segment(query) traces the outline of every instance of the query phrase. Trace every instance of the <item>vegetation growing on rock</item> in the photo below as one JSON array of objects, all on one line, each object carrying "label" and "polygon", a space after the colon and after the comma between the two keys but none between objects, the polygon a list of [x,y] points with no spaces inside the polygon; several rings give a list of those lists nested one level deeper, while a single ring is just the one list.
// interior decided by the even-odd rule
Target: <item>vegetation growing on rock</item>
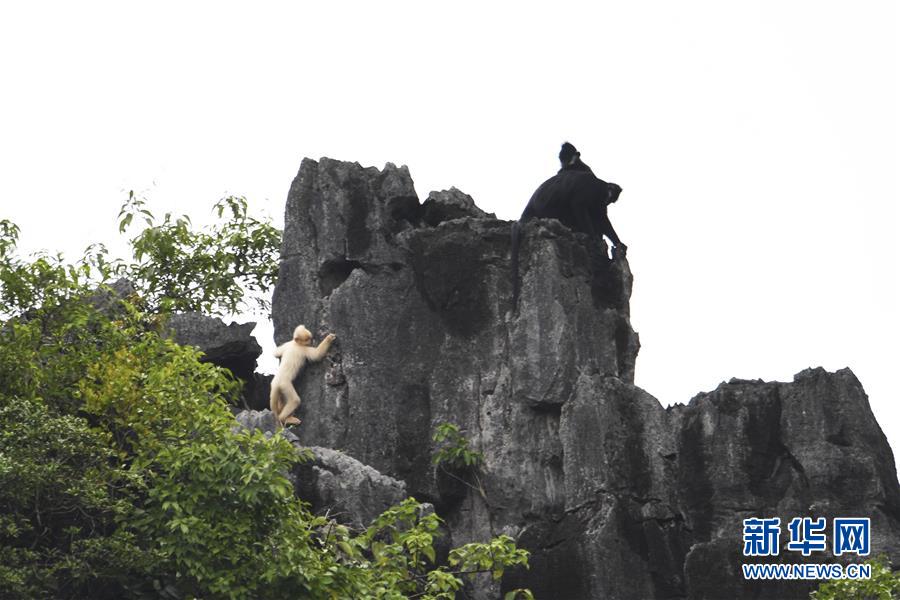
[{"label": "vegetation growing on rock", "polygon": [[[507,566],[527,564],[527,554],[506,537],[453,549],[447,565],[436,566],[433,544],[440,519],[411,499],[387,511],[362,533],[312,514],[284,475],[301,457],[284,438],[238,428],[228,408],[240,385],[227,371],[199,361],[199,352],[159,336],[165,312],[187,310],[234,311],[248,292],[264,290],[273,281],[279,234],[268,222],[249,218],[243,199],[225,199],[216,209],[231,214],[224,224],[196,232],[187,218],[166,216],[160,223],[133,196],[120,215],[122,231],[139,215],[149,226],[132,240],[135,263],[110,260],[103,246],[92,246],[81,260],[71,265],[60,256],[41,254],[24,260],[15,252],[19,229],[10,221],[0,221],[0,544],[0,597],[98,598],[453,598],[468,573],[487,572],[498,578]],[[118,276],[130,276],[137,290],[123,298],[105,286]]]}]

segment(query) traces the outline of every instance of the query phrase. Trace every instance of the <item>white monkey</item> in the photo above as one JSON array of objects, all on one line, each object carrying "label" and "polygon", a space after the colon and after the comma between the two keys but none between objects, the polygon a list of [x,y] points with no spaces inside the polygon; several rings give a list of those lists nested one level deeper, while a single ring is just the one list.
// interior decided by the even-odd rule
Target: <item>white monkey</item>
[{"label": "white monkey", "polygon": [[299,373],[307,361],[318,361],[324,358],[336,336],[329,333],[318,346],[314,348],[310,346],[312,335],[303,325],[298,325],[293,332],[293,339],[277,347],[274,352],[275,356],[281,359],[280,365],[271,383],[270,400],[270,407],[272,412],[277,418],[279,427],[285,424],[297,425],[301,421],[292,415],[301,402],[300,398],[293,385],[293,380]]}]

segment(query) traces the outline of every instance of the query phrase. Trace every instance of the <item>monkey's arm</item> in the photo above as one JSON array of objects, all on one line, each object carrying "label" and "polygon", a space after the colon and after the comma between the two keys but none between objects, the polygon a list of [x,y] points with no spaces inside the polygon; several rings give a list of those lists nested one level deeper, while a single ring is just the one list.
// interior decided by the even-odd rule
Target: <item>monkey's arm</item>
[{"label": "monkey's arm", "polygon": [[309,350],[307,356],[308,360],[315,361],[320,361],[327,353],[336,336],[333,334],[328,334],[317,347]]},{"label": "monkey's arm", "polygon": [[621,241],[614,229],[608,217],[605,207],[600,216],[598,225],[601,233],[607,237],[617,246],[622,245]]},{"label": "monkey's arm", "polygon": [[600,219],[599,225],[601,233],[605,235],[613,242],[613,258],[624,257],[627,251],[627,247],[620,239],[616,233],[609,219],[605,209],[604,210]]},{"label": "monkey's arm", "polygon": [[280,358],[281,358],[284,353],[285,349],[288,345],[292,343],[292,341],[289,341],[277,347],[276,348],[273,353],[275,357]]}]

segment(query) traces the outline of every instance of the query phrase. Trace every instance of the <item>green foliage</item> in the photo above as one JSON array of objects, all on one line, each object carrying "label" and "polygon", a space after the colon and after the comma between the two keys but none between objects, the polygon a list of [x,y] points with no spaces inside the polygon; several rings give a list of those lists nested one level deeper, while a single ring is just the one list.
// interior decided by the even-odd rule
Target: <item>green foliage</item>
[{"label": "green foliage", "polygon": [[[283,475],[298,458],[291,445],[279,436],[268,441],[260,432],[231,431],[235,424],[224,399],[235,392],[235,382],[218,369],[198,362],[198,353],[149,334],[131,347],[118,350],[113,361],[90,368],[81,386],[84,407],[113,433],[115,451],[131,462],[130,469],[142,473],[147,488],[143,503],[126,524],[141,539],[151,540],[162,558],[158,566],[162,572],[178,574],[170,583],[188,595],[236,598],[275,597],[297,583],[299,565],[320,566],[309,526],[292,528],[286,537],[282,521],[314,521],[294,499],[292,485]],[[280,560],[260,560],[278,551],[296,557],[297,563]]]},{"label": "green foliage", "polygon": [[378,574],[377,587],[373,591],[379,594],[393,590],[401,593],[400,598],[407,597],[426,598],[430,600],[453,599],[464,584],[463,578],[471,578],[477,575],[490,573],[494,579],[500,579],[506,568],[519,565],[527,566],[529,553],[516,547],[513,539],[507,536],[500,536],[487,543],[471,543],[451,550],[446,566],[435,566],[436,557],[433,542],[438,533],[441,522],[438,516],[410,498],[379,516],[363,534],[354,539],[345,539],[348,553],[355,556],[372,555],[372,565]]},{"label": "green foliage", "polygon": [[848,579],[827,581],[821,584],[817,590],[811,593],[810,598],[814,600],[895,600],[900,598],[900,573],[892,572],[890,563],[886,557],[880,556],[866,562],[872,566],[871,579]]},{"label": "green foliage", "polygon": [[[230,221],[206,234],[190,233],[188,221],[166,217],[159,226],[135,199],[123,215],[123,229],[139,214],[151,226],[134,239],[136,266],[110,259],[103,246],[92,246],[74,266],[57,256],[39,255],[25,261],[16,256],[17,226],[0,220],[0,335],[0,598],[232,598],[422,598],[428,600],[454,598],[467,578],[483,573],[498,578],[510,566],[527,565],[527,553],[506,536],[452,550],[446,565],[437,565],[434,544],[441,520],[411,498],[383,514],[363,533],[313,515],[295,495],[286,474],[302,456],[282,437],[240,430],[227,407],[240,386],[227,372],[199,361],[199,353],[158,336],[155,317],[141,308],[234,308],[239,298],[224,280],[199,293],[183,287],[192,269],[195,278],[232,260],[232,274],[256,270],[273,246],[274,236],[234,231],[244,223],[251,230],[260,223],[248,218],[243,200],[221,204]],[[137,277],[145,303],[136,298],[119,300],[94,286],[124,272]],[[447,429],[445,440],[463,448],[447,456],[474,467],[482,460]],[[235,258],[216,257],[215,240],[239,246]],[[528,591],[515,591],[513,598],[530,598]],[[250,287],[271,281],[260,277]]]},{"label": "green foliage", "polygon": [[39,253],[28,261],[21,260],[16,253],[19,230],[15,224],[5,220],[0,220],[0,260],[2,264],[0,271],[0,318],[39,308],[46,312],[58,306],[60,302],[77,294],[83,293],[85,283],[90,275],[90,267],[83,262],[71,265],[65,263],[62,256]]},{"label": "green foliage", "polygon": [[14,255],[19,228],[8,220],[0,220],[0,258],[5,264],[0,276],[0,317],[4,313],[9,316],[27,308],[41,307],[82,292],[86,286],[98,286],[120,277],[127,278],[136,286],[146,311],[153,313],[199,311],[211,314],[229,314],[247,306],[248,297],[261,312],[270,308],[267,297],[277,277],[281,232],[267,221],[248,215],[246,198],[226,197],[212,207],[221,221],[211,227],[194,229],[187,215],[175,216],[167,212],[159,223],[144,200],[130,192],[119,214],[119,230],[123,233],[135,224],[135,216],[144,222],[144,228],[131,239],[133,263],[111,258],[104,244],[91,244],[77,263],[66,264],[61,255],[38,254],[32,260],[22,261]]},{"label": "green foliage", "polygon": [[482,453],[471,449],[468,439],[464,437],[458,426],[448,423],[441,423],[437,427],[432,439],[440,446],[432,457],[432,463],[436,465],[441,472],[477,492],[487,502],[487,495],[479,475],[479,471],[484,461],[484,457]]},{"label": "green foliage", "polygon": [[42,402],[10,397],[3,394],[0,406],[0,519],[0,596],[26,598],[65,593],[72,597],[111,597],[124,594],[129,586],[146,578],[154,561],[152,552],[140,547],[131,532],[117,526],[117,522],[130,514],[141,481],[127,470],[117,468],[114,453],[109,446],[109,436],[78,417],[51,414]]},{"label": "green foliage", "polygon": [[150,311],[174,312],[199,311],[210,313],[232,313],[242,306],[246,297],[252,295],[261,311],[270,307],[266,296],[277,278],[277,257],[282,234],[268,222],[248,215],[246,198],[226,197],[213,206],[217,216],[224,221],[209,228],[195,231],[188,216],[175,216],[167,212],[160,223],[145,206],[145,202],[130,191],[128,201],[124,204],[119,215],[119,232],[125,232],[138,216],[147,225],[131,242],[135,263],[120,268],[119,272],[138,284],[145,296]]},{"label": "green foliage", "polygon": [[483,462],[484,458],[481,452],[471,450],[469,442],[462,434],[458,427],[450,423],[442,423],[437,426],[432,438],[434,442],[442,445],[432,457],[432,463],[439,466],[444,465],[457,469],[478,468]]}]

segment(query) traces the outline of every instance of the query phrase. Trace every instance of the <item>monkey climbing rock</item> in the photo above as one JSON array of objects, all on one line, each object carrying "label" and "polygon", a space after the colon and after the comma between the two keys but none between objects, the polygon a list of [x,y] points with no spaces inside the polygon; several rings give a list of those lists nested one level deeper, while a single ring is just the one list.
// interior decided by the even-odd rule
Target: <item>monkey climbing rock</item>
[{"label": "monkey climbing rock", "polygon": [[279,426],[300,424],[300,420],[292,415],[302,401],[293,385],[293,380],[297,377],[307,361],[317,362],[324,358],[336,337],[333,333],[329,333],[316,348],[311,346],[312,334],[302,325],[298,325],[295,329],[291,340],[277,347],[274,352],[275,356],[281,359],[279,367],[271,382],[270,401],[270,407],[272,412],[276,417]]}]

